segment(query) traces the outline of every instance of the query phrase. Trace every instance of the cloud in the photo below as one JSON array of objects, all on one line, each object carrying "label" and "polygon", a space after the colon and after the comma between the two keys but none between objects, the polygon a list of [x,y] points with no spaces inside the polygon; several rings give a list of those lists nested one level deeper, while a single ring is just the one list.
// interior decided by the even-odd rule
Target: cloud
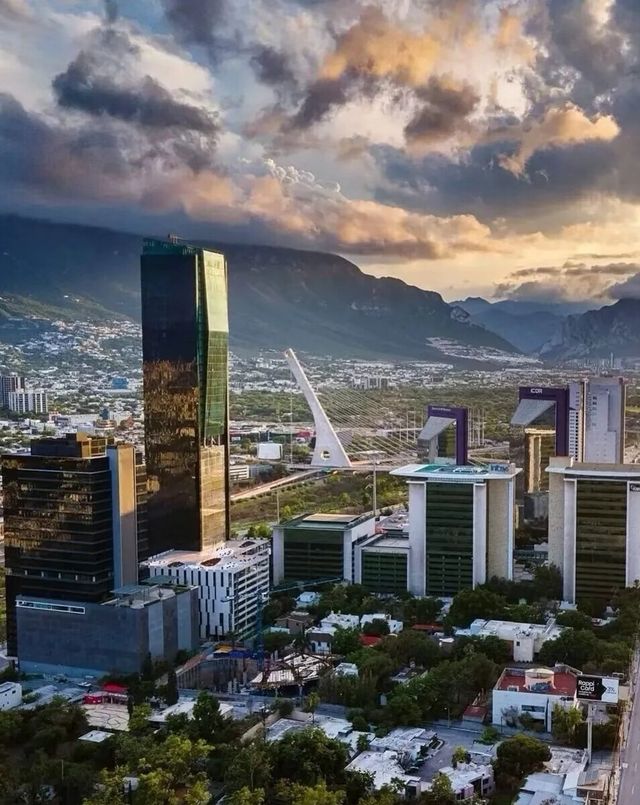
[{"label": "cloud", "polygon": [[428,144],[449,138],[466,126],[468,117],[478,105],[480,98],[476,90],[466,82],[457,82],[450,77],[437,77],[433,76],[424,86],[417,89],[416,94],[423,104],[405,127],[404,132],[407,142],[412,143]]},{"label": "cloud", "polygon": [[522,175],[529,160],[535,152],[553,147],[564,147],[593,140],[611,141],[619,134],[620,130],[614,118],[608,115],[597,115],[590,119],[582,110],[572,104],[565,105],[548,109],[541,118],[532,120],[523,126],[495,132],[493,137],[517,140],[519,144],[515,153],[511,155],[503,154],[498,161],[502,167],[516,175]]},{"label": "cloud", "polygon": [[32,12],[25,0],[0,0],[0,18],[15,22],[23,22],[32,19]]},{"label": "cloud", "polygon": [[216,51],[220,43],[220,31],[227,9],[227,0],[163,0],[166,17],[179,39],[186,43],[203,47],[211,58],[217,58]]},{"label": "cloud", "polygon": [[[121,84],[112,76],[102,72],[102,65],[95,53],[83,51],[68,67],[66,71],[55,77],[52,84],[58,102],[62,107],[79,110],[93,116],[107,116],[149,128],[172,128],[198,132],[214,136],[218,130],[218,123],[213,114],[208,110],[175,100],[170,92],[149,76],[128,85]],[[131,52],[129,40],[123,40],[121,35],[109,36],[110,41],[116,46],[116,50]]]},{"label": "cloud", "polygon": [[118,19],[119,15],[119,11],[118,4],[117,0],[104,0],[105,12],[105,19],[108,24],[114,24]]},{"label": "cloud", "polygon": [[270,46],[261,45],[256,47],[255,51],[250,60],[251,65],[255,72],[258,79],[265,84],[277,86],[279,87],[285,85],[295,86],[297,82],[293,69],[289,61],[287,54]]},{"label": "cloud", "polygon": [[640,299],[640,273],[637,273],[624,281],[613,285],[607,289],[607,294],[610,298],[615,300],[628,299]]}]

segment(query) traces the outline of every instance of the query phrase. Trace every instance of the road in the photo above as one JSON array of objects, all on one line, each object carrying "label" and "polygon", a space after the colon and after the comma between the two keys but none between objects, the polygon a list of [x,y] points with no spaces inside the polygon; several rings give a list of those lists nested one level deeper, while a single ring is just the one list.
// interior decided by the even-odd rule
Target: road
[{"label": "road", "polygon": [[313,477],[320,474],[323,470],[314,469],[304,472],[300,472],[268,483],[253,487],[244,491],[233,493],[231,496],[231,501],[236,501],[253,498],[279,488],[300,483]]},{"label": "road", "polygon": [[630,677],[630,690],[631,708],[629,720],[625,730],[626,738],[621,754],[621,773],[617,801],[618,805],[634,805],[640,801],[640,704],[636,695],[637,676],[640,664],[637,650],[634,655]]}]

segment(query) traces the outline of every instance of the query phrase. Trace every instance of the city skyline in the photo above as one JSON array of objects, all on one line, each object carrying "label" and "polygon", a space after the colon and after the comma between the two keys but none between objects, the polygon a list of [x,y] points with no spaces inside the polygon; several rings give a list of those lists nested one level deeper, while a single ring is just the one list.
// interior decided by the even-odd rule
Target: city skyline
[{"label": "city skyline", "polygon": [[121,3],[111,0],[50,1],[37,7],[33,0],[1,0],[0,5],[0,75],[0,147],[9,157],[0,171],[6,210],[146,232],[178,230],[186,237],[273,243],[337,251],[376,275],[393,275],[453,299],[472,294],[514,299],[591,299],[602,303],[639,294],[637,151],[640,123],[637,115],[640,11],[633,0],[506,2],[393,0],[368,2],[281,0],[257,3],[192,0]]}]

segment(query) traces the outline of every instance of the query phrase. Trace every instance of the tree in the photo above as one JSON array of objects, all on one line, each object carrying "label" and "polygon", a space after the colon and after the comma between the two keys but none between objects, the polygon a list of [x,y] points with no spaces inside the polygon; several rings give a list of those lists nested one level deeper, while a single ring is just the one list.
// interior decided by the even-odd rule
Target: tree
[{"label": "tree", "polygon": [[263,790],[259,789],[253,791],[246,787],[232,793],[228,799],[229,805],[262,805],[266,802],[265,797],[265,793]]},{"label": "tree", "polygon": [[292,636],[287,632],[270,631],[272,632],[266,632],[263,636],[263,643],[265,651],[270,654],[277,652],[278,653],[292,642]]},{"label": "tree", "polygon": [[458,764],[463,763],[469,763],[470,759],[470,755],[466,748],[462,746],[457,746],[454,750],[452,756],[452,764],[454,768],[457,768]]},{"label": "tree", "polygon": [[434,775],[429,791],[422,794],[420,801],[423,805],[455,805],[456,801],[456,796],[449,777],[440,772]]},{"label": "tree", "polygon": [[344,781],[344,770],[348,761],[347,748],[338,741],[330,739],[319,729],[310,727],[299,731],[286,733],[282,739],[270,747],[273,766],[272,773],[274,779],[285,779],[305,785],[314,785],[323,780],[330,780],[338,786]]},{"label": "tree", "polygon": [[440,599],[429,597],[423,598],[409,598],[404,605],[404,620],[416,623],[430,624],[438,621],[442,609],[443,603]]},{"label": "tree", "polygon": [[133,711],[129,719],[129,733],[133,735],[140,735],[149,730],[149,718],[151,715],[151,708],[149,704],[145,703],[134,706]]},{"label": "tree", "polygon": [[323,781],[313,786],[306,786],[295,783],[290,785],[287,781],[283,781],[278,785],[276,795],[278,803],[282,803],[282,805],[342,805],[345,800],[345,793],[341,791],[330,791],[327,787],[325,782]]},{"label": "tree", "polygon": [[370,742],[369,738],[366,734],[362,734],[358,736],[356,747],[358,752],[363,752],[368,750],[370,746]]},{"label": "tree", "polygon": [[145,657],[142,664],[141,671],[141,676],[143,680],[148,681],[153,681],[154,677],[154,671],[152,658],[150,652],[148,652]]},{"label": "tree", "polygon": [[315,723],[315,713],[320,703],[320,698],[317,692],[313,691],[308,695],[306,702],[306,710],[312,714],[312,724]]},{"label": "tree", "polygon": [[272,763],[268,744],[261,742],[253,742],[244,746],[236,752],[226,772],[224,780],[226,788],[230,791],[239,791],[245,789],[252,791],[266,790],[271,782]]},{"label": "tree", "polygon": [[386,619],[376,618],[371,621],[366,623],[363,628],[363,633],[367,635],[376,636],[382,636],[389,635],[390,629]]},{"label": "tree", "polygon": [[347,655],[360,649],[360,631],[356,628],[350,628],[346,629],[338,627],[333,636],[331,641],[332,653],[340,655]]},{"label": "tree", "polygon": [[410,629],[405,629],[396,636],[387,637],[379,644],[378,648],[387,654],[401,666],[406,666],[412,663],[427,669],[437,664],[440,659],[440,652],[436,642],[420,632]]},{"label": "tree", "polygon": [[218,700],[206,691],[202,691],[199,695],[193,708],[192,731],[195,736],[213,744],[226,742],[233,730],[232,726],[225,717],[221,714]]},{"label": "tree", "polygon": [[562,599],[563,585],[562,575],[559,569],[554,564],[549,565],[537,565],[534,571],[533,590],[533,597],[536,599],[548,599],[558,601]]},{"label": "tree", "polygon": [[552,733],[555,740],[574,746],[577,745],[576,739],[578,734],[578,730],[583,722],[582,712],[579,708],[573,707],[566,709],[558,705],[553,707],[552,722]]},{"label": "tree", "polygon": [[446,620],[453,626],[468,627],[473,620],[478,618],[487,619],[502,619],[506,611],[506,601],[504,597],[482,587],[471,590],[463,590],[454,597]]},{"label": "tree", "polygon": [[566,610],[568,611],[560,612],[556,617],[556,623],[559,625],[573,628],[577,630],[588,630],[592,628],[591,617],[578,610]]},{"label": "tree", "polygon": [[179,699],[179,695],[176,671],[172,669],[168,673],[166,691],[166,701],[169,706],[177,703]]},{"label": "tree", "polygon": [[599,662],[607,650],[607,644],[603,643],[589,630],[579,629],[568,629],[554,639],[546,642],[540,649],[539,658],[542,663],[552,666],[557,662],[564,663],[576,668],[581,669],[588,661]]},{"label": "tree", "polygon": [[551,758],[551,753],[549,748],[546,744],[534,737],[518,734],[500,743],[497,750],[497,759],[495,763],[496,777],[500,786],[509,790],[519,785],[521,780],[530,774],[543,768],[543,764]]},{"label": "tree", "polygon": [[127,798],[125,794],[124,784],[125,770],[117,767],[114,771],[102,770],[98,783],[94,792],[91,796],[84,799],[83,805],[127,805]]}]

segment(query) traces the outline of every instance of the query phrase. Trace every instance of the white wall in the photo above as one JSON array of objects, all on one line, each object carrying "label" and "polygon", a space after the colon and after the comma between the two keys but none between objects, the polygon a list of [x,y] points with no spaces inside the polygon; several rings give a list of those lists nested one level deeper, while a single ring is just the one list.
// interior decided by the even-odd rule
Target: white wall
[{"label": "white wall", "polygon": [[7,710],[16,707],[22,703],[22,688],[20,684],[15,682],[0,683],[0,710]]},{"label": "white wall", "polygon": [[408,576],[408,590],[414,595],[425,596],[426,584],[425,572],[426,566],[426,483],[408,481],[409,495],[409,526],[410,558]]}]

